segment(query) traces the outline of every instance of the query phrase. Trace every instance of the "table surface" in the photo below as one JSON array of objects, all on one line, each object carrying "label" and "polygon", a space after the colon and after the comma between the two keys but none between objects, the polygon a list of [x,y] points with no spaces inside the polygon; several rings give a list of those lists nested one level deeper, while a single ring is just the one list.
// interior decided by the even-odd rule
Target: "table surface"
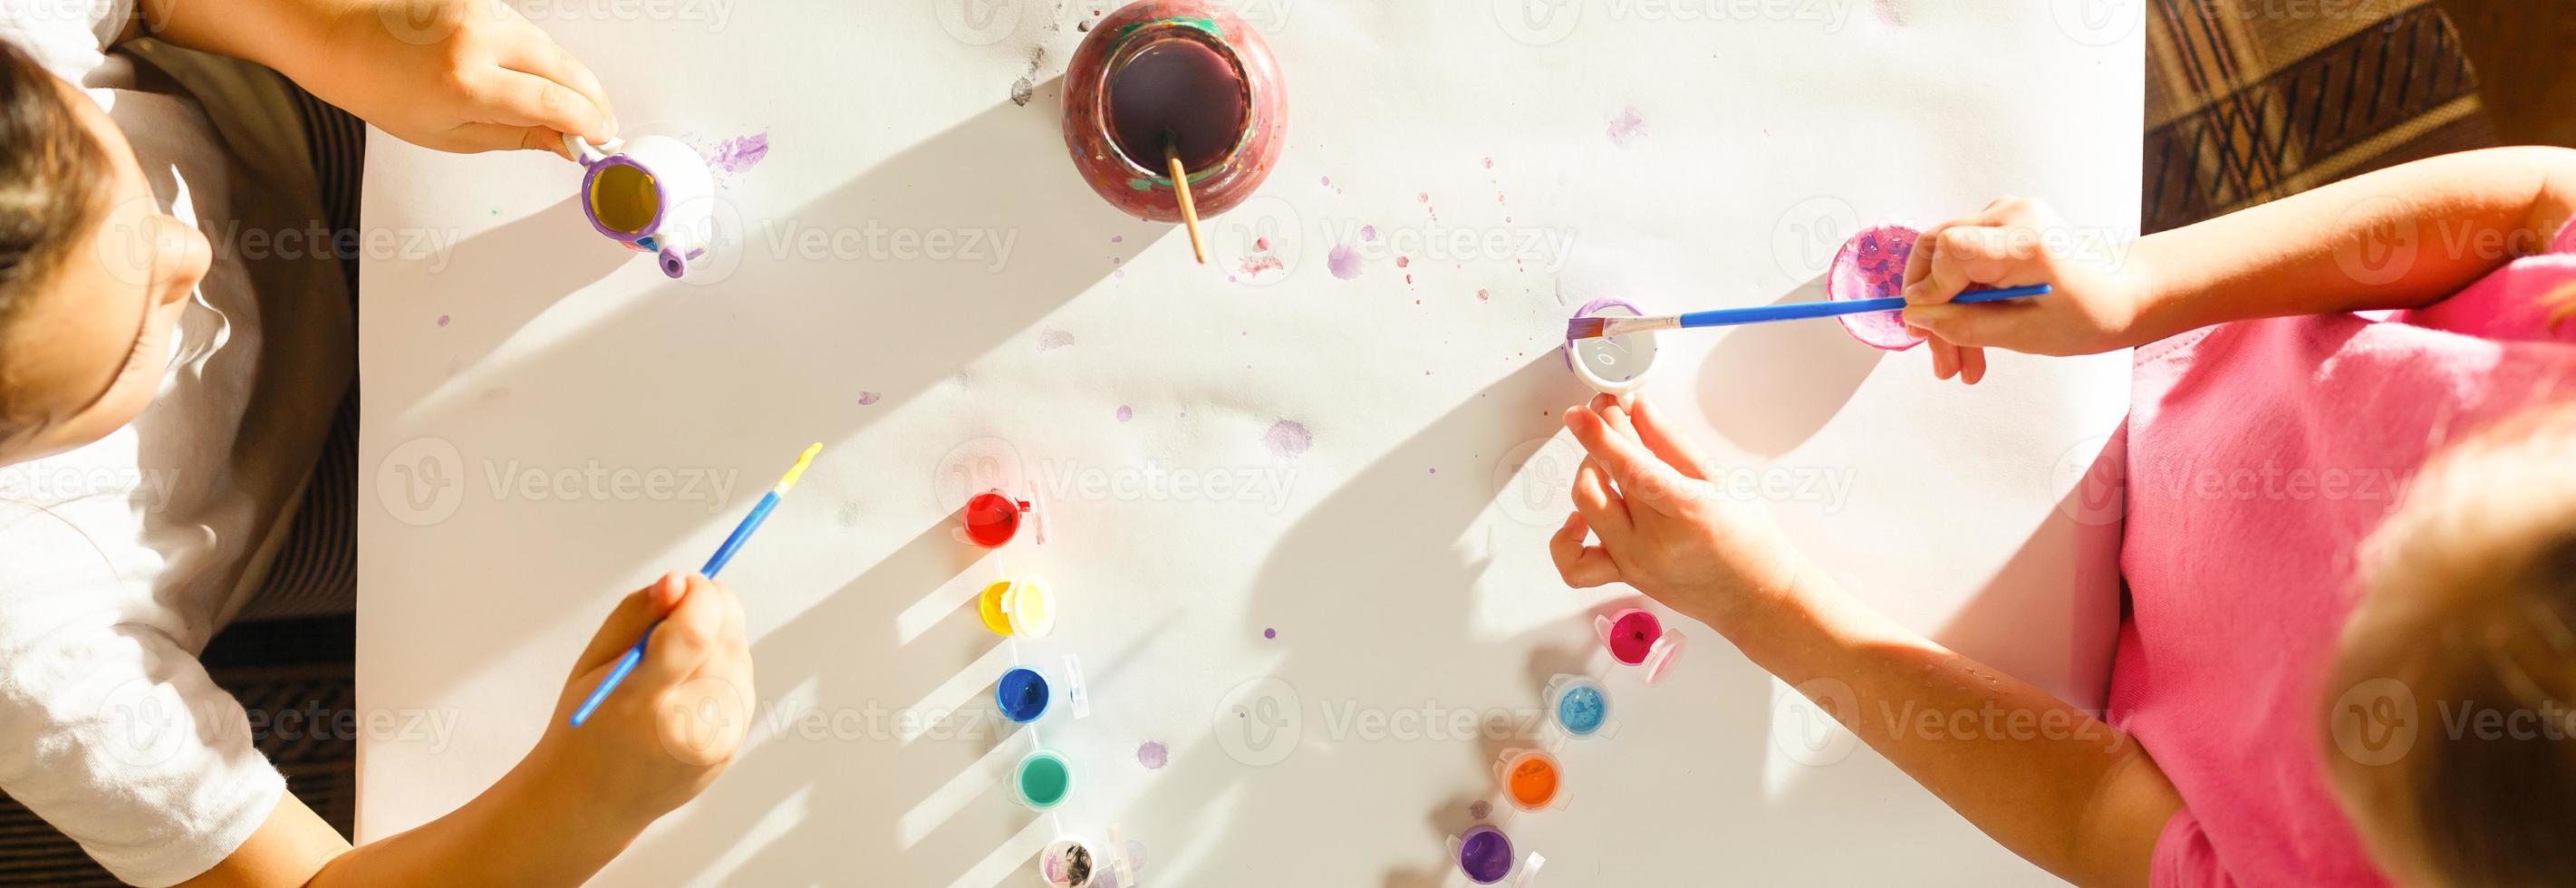
[{"label": "table surface", "polygon": [[[764,132],[773,148],[755,168],[723,174],[719,220],[735,240],[702,274],[677,283],[586,229],[573,165],[541,155],[443,156],[376,136],[366,180],[362,350],[366,401],[358,697],[378,718],[361,743],[361,840],[431,820],[486,787],[535,742],[570,661],[615,599],[666,569],[696,566],[807,441],[824,454],[724,577],[745,598],[759,679],[750,744],[727,775],[605,870],[600,885],[1029,884],[1040,845],[1117,826],[1146,853],[1146,884],[1461,885],[1442,846],[1493,793],[1491,724],[1517,731],[1556,672],[1603,675],[1620,733],[1568,744],[1569,809],[1493,815],[1559,884],[2048,883],[1694,622],[1686,658],[1653,688],[1601,652],[1590,616],[1640,600],[1625,590],[1567,591],[1545,555],[1574,459],[1557,414],[1586,395],[1554,351],[1571,308],[1607,295],[1670,311],[1816,298],[1832,249],[1864,222],[1937,222],[2005,193],[2042,196],[2106,250],[2136,233],[2142,51],[2137,2],[1246,0],[1284,68],[1292,107],[1287,154],[1257,198],[1209,225],[1215,265],[1193,266],[1181,232],[1120,216],[1075,178],[1057,128],[1062,71],[1092,6],[1036,0],[876,4],[680,0],[526,7],[606,83],[629,130],[718,143]],[[2126,355],[2054,361],[2002,354],[1975,390],[1932,381],[1926,354],[1869,351],[1828,321],[1671,335],[1647,388],[1823,564],[1898,619],[2084,705],[2098,705],[2116,612],[2115,531],[2075,483],[2126,410]],[[985,553],[950,538],[965,492],[1001,474],[1050,495],[1051,541]],[[1093,712],[1019,731],[997,723],[989,686],[1013,660],[1055,671],[1068,653],[1083,661]],[[992,579],[1035,575],[1056,589],[1062,616],[1049,637],[1009,644],[979,626],[972,596]],[[1076,764],[1074,797],[1045,817],[1015,806],[1001,781],[1039,734]],[[1264,238],[1283,267],[1249,262]]]}]

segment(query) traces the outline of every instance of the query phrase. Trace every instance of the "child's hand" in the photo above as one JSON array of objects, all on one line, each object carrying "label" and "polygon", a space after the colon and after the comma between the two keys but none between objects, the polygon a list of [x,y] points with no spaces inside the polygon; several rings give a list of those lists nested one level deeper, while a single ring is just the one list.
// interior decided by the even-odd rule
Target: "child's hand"
[{"label": "child's hand", "polygon": [[[598,809],[643,815],[645,823],[695,796],[724,770],[738,750],[750,725],[753,673],[739,601],[728,588],[697,575],[673,573],[627,597],[607,619],[578,662],[530,764],[549,789],[592,800]],[[567,718],[649,626],[653,630],[643,660],[580,729],[568,727]]]},{"label": "child's hand", "polygon": [[[2091,354],[2139,344],[2134,332],[2142,309],[2144,273],[2095,258],[2073,256],[2065,248],[2073,232],[2051,209],[2036,201],[2007,197],[1996,200],[1976,214],[1933,227],[1921,236],[1906,268],[1903,319],[1917,334],[1928,336],[1936,377],[1974,384],[1986,373],[1984,346],[2045,355]],[[2041,283],[2054,287],[2050,295],[1971,305],[1949,305],[1965,289],[2019,286]]]},{"label": "child's hand", "polygon": [[560,136],[570,132],[598,142],[615,135],[614,114],[594,74],[513,8],[497,0],[361,0],[344,11],[327,31],[319,68],[295,78],[317,96],[408,142],[439,150],[464,153],[517,149],[549,150],[568,157]]},{"label": "child's hand", "polygon": [[[1654,599],[1725,632],[1750,608],[1769,606],[1791,595],[1800,560],[1758,503],[1735,501],[1707,481],[1711,465],[1686,441],[1668,432],[1644,398],[1635,399],[1633,414],[1606,394],[1566,412],[1565,424],[1589,452],[1572,484],[1576,511],[1551,541],[1551,555],[1567,584],[1581,589],[1623,581]],[[1585,546],[1587,531],[1600,538],[1600,545]]]}]

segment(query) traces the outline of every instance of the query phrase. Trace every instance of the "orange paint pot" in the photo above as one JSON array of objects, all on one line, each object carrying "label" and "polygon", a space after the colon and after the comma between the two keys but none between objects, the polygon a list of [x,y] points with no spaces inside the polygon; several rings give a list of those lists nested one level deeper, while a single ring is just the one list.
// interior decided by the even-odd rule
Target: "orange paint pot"
[{"label": "orange paint pot", "polygon": [[1555,756],[1545,751],[1533,749],[1512,749],[1504,752],[1498,761],[1495,770],[1497,781],[1507,801],[1517,808],[1533,812],[1566,806],[1568,794],[1564,785],[1562,764]]}]

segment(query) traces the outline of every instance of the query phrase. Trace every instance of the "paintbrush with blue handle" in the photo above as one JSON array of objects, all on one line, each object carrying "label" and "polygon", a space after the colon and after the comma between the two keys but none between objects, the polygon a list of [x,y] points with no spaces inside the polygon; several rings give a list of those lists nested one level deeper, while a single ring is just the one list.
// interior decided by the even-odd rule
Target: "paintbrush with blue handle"
[{"label": "paintbrush with blue handle", "polygon": [[[786,492],[791,489],[822,448],[819,442],[804,450],[797,461],[773,488],[762,497],[701,569],[700,575],[712,579],[721,571],[766,519]],[[618,661],[596,689],[582,702],[568,720],[571,727],[580,728],[607,698],[636,668],[644,655],[653,630],[649,626],[644,634]]]},{"label": "paintbrush with blue handle", "polygon": [[[1637,332],[1734,325],[1837,316],[1904,309],[1907,303],[1901,296],[1868,299],[1784,304],[1703,311],[1677,315],[1646,317],[1579,317],[1569,320],[1568,335],[1569,340],[1623,335]],[[2043,284],[1962,292],[1950,302],[1954,304],[1971,304],[2045,295],[2053,291],[2051,285]]]}]

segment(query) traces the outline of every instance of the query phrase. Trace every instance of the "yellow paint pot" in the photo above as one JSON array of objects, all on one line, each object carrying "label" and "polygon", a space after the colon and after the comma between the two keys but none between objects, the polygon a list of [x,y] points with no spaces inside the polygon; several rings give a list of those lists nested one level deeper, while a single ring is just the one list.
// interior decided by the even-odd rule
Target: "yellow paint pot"
[{"label": "yellow paint pot", "polygon": [[1041,638],[1051,630],[1055,619],[1055,609],[1050,593],[1037,578],[1025,578],[995,582],[985,587],[979,595],[978,610],[983,625],[994,633],[1008,637]]}]

